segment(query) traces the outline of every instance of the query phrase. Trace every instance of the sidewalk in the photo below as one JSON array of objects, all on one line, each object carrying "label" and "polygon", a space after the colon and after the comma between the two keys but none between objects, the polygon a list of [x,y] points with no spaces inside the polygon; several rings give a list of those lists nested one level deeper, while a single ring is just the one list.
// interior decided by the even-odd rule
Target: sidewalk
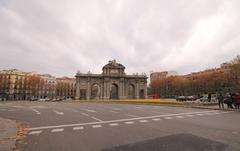
[{"label": "sidewalk", "polygon": [[[219,110],[223,110],[223,109],[220,109],[218,105],[197,105],[195,106],[190,106],[193,108],[206,109]],[[228,110],[227,105],[224,104],[224,111],[225,110],[230,111],[238,111],[235,109],[229,109]]]},{"label": "sidewalk", "polygon": [[15,145],[17,132],[16,122],[11,120],[5,119],[4,119],[0,117],[0,151],[12,151]]}]

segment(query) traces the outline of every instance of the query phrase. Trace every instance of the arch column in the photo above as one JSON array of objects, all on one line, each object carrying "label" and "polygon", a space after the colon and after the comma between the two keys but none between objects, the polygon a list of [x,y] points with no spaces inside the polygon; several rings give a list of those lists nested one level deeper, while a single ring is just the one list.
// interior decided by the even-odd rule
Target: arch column
[{"label": "arch column", "polygon": [[80,82],[78,78],[77,77],[76,88],[76,99],[80,99]]},{"label": "arch column", "polygon": [[88,78],[87,82],[87,86],[86,99],[89,100],[90,100],[90,80]]},{"label": "arch column", "polygon": [[137,80],[136,82],[136,91],[135,89],[136,93],[136,99],[139,99],[139,84]]}]

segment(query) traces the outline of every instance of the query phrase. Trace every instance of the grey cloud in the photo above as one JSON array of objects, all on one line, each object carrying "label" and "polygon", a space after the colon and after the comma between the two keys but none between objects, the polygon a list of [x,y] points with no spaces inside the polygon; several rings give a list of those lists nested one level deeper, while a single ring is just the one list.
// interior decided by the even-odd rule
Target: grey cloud
[{"label": "grey cloud", "polygon": [[105,0],[101,1],[95,0],[90,1],[86,0],[65,0],[61,1],[55,0],[48,1],[26,0],[19,1],[13,0],[2,0],[0,4],[0,68],[17,68],[29,71],[34,70],[43,73],[50,73],[54,75],[61,76],[66,75],[73,76],[77,70],[84,72],[90,70],[97,73],[101,72],[101,67],[110,59],[116,59],[127,67],[127,73],[142,72],[148,72],[151,70],[175,70],[181,73],[186,73],[216,66],[225,61],[230,60],[239,53],[240,37],[240,14],[239,10],[240,4],[238,0],[185,0],[181,1],[175,0],[168,1],[164,0],[115,0],[117,1]]}]

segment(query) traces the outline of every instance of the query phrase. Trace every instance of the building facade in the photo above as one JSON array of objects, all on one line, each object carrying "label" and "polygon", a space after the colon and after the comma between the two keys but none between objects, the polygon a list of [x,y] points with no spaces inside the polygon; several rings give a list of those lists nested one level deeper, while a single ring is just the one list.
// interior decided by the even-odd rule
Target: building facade
[{"label": "building facade", "polygon": [[57,78],[56,92],[56,96],[59,98],[75,98],[76,87],[75,86],[76,81],[75,78],[63,77],[61,78]]},{"label": "building facade", "polygon": [[114,61],[111,61],[102,68],[102,74],[94,74],[90,73],[90,72],[85,74],[78,72],[76,75],[76,99],[90,100],[91,99],[101,99],[105,100],[114,99],[139,99],[139,98],[143,99],[147,98],[147,76],[145,75],[126,75],[125,71],[125,67],[121,64],[116,62],[116,60],[112,60]]},{"label": "building facade", "polygon": [[57,85],[56,77],[53,76],[49,74],[38,74],[38,76],[40,79],[40,80],[37,85],[37,91],[38,93],[33,97],[40,98],[55,98],[56,94],[56,83]]},{"label": "building facade", "polygon": [[37,77],[36,73],[32,72],[25,72],[15,69],[12,69],[8,70],[4,70],[0,71],[0,98],[3,100],[24,100],[30,98],[33,93],[34,81],[38,80],[37,79]]},{"label": "building facade", "polygon": [[152,81],[161,80],[166,80],[164,79],[170,76],[174,76],[178,75],[176,71],[163,71],[161,72],[152,72],[150,75],[150,83],[154,82]]}]

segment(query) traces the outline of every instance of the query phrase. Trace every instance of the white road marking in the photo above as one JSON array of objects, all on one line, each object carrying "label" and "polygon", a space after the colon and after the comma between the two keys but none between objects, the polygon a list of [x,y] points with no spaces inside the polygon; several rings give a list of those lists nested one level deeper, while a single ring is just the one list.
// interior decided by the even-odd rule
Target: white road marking
[{"label": "white road marking", "polygon": [[174,119],[171,117],[166,117],[163,119]]},{"label": "white road marking", "polygon": [[129,114],[123,114],[130,117],[135,117],[133,118],[140,117],[135,115]]},{"label": "white road marking", "polygon": [[85,128],[81,126],[79,127],[74,127],[73,130],[83,130]]},{"label": "white road marking", "polygon": [[36,114],[40,115],[41,113],[37,110],[33,108],[30,109],[36,113]]},{"label": "white road marking", "polygon": [[58,129],[54,129],[50,131],[52,132],[61,132],[65,130],[62,128]]},{"label": "white road marking", "polygon": [[129,122],[125,122],[125,124],[134,124],[134,122],[132,121],[127,121]]},{"label": "white road marking", "polygon": [[29,135],[33,135],[42,133],[41,129],[40,131],[33,131],[29,132]]},{"label": "white road marking", "polygon": [[221,112],[224,114],[234,112],[232,111],[227,111],[225,112]]},{"label": "white road marking", "polygon": [[118,108],[111,108],[114,110],[118,110],[118,111],[122,109]]},{"label": "white road marking", "polygon": [[162,119],[156,118],[151,120],[155,121],[160,121]]},{"label": "white road marking", "polygon": [[102,122],[102,120],[95,117],[90,117],[100,122]]},{"label": "white road marking", "polygon": [[118,113],[120,112],[110,110],[110,112],[114,113]]},{"label": "white road marking", "polygon": [[85,116],[90,116],[88,114],[84,113],[79,113]]},{"label": "white road marking", "polygon": [[102,125],[92,125],[92,128],[98,128],[102,127]]},{"label": "white road marking", "polygon": [[199,116],[204,116],[204,114],[195,114]]},{"label": "white road marking", "polygon": [[6,110],[9,111],[17,111],[13,109],[8,109],[10,110]]},{"label": "white road marking", "polygon": [[175,116],[178,118],[184,118],[184,116]]},{"label": "white road marking", "polygon": [[53,110],[53,112],[54,112],[58,115],[64,115],[64,113],[62,112],[56,111],[58,110]]},{"label": "white road marking", "polygon": [[194,115],[185,115],[188,117],[194,117]]},{"label": "white road marking", "polygon": [[138,122],[144,123],[148,122],[148,120],[141,120]]},{"label": "white road marking", "polygon": [[116,123],[111,123],[108,125],[113,126],[118,126],[120,124]]},{"label": "white road marking", "polygon": [[86,111],[95,113],[97,111],[93,110],[86,109]]},{"label": "white road marking", "polygon": [[192,114],[206,113],[217,112],[215,111],[202,111],[200,112],[188,112],[184,113],[170,114],[160,115],[150,116],[144,117],[132,118],[123,119],[113,120],[98,122],[79,123],[73,124],[54,125],[50,126],[45,126],[29,128],[29,130],[40,130],[44,129],[61,128],[66,127],[81,126],[88,125],[103,124],[108,123],[123,122],[131,120],[135,120],[148,119],[157,118],[173,116],[178,116]]}]

